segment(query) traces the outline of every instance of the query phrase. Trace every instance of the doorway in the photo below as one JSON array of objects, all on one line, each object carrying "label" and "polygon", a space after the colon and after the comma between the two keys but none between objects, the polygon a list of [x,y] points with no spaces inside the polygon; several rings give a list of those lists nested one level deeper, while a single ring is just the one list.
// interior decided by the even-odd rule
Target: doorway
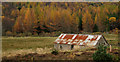
[{"label": "doorway", "polygon": [[71,45],[71,51],[74,47],[74,45]]},{"label": "doorway", "polygon": [[60,49],[62,49],[62,46],[60,44]]}]

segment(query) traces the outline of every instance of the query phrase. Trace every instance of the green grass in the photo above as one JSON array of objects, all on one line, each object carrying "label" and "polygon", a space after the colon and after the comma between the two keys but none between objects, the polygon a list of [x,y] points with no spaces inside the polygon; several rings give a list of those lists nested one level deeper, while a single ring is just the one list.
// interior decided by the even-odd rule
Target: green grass
[{"label": "green grass", "polygon": [[118,39],[118,34],[103,34],[103,35],[109,44],[112,45],[112,48],[118,48],[119,50],[120,47],[118,45],[119,40]]},{"label": "green grass", "polygon": [[117,40],[118,40],[118,34],[103,34],[104,37],[108,40],[114,40],[112,41]]},{"label": "green grass", "polygon": [[3,52],[12,50],[23,49],[31,49],[42,48],[46,47],[51,48],[53,47],[53,40],[54,42],[57,37],[2,37],[2,50]]}]

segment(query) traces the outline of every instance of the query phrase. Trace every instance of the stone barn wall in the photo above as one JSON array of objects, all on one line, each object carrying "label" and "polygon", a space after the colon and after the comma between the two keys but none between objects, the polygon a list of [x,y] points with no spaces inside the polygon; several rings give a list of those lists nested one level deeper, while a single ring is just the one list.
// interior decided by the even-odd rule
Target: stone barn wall
[{"label": "stone barn wall", "polygon": [[71,45],[63,44],[61,44],[60,47],[61,50],[71,50]]},{"label": "stone barn wall", "polygon": [[108,46],[108,45],[104,39],[103,38],[102,36],[98,41],[95,47],[96,47],[102,44],[102,45],[107,46]]},{"label": "stone barn wall", "polygon": [[84,46],[74,45],[62,44],[54,44],[54,48],[57,50],[79,50],[84,49],[88,46]]},{"label": "stone barn wall", "polygon": [[74,45],[73,50],[79,50],[80,46],[78,45]]},{"label": "stone barn wall", "polygon": [[60,50],[60,44],[54,44],[54,48],[57,50]]},{"label": "stone barn wall", "polygon": [[80,51],[82,49],[84,49],[88,46],[79,46]]},{"label": "stone barn wall", "polygon": [[65,44],[54,44],[54,48],[57,50],[71,50],[71,45]]}]

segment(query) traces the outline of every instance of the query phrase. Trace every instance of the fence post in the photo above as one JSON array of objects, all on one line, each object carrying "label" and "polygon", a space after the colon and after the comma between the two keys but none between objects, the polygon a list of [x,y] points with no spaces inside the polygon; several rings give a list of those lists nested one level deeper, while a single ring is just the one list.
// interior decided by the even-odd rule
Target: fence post
[{"label": "fence post", "polygon": [[110,44],[110,52],[112,52],[112,48]]}]

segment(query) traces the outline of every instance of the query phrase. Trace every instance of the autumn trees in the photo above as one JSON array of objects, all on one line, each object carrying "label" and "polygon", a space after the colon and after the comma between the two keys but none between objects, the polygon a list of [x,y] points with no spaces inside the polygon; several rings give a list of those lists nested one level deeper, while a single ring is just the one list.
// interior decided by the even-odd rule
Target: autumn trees
[{"label": "autumn trees", "polygon": [[[68,33],[77,32],[78,32],[77,28],[78,30],[78,21],[79,21],[77,17],[76,18],[76,14],[72,14],[71,10],[69,9],[65,9],[57,8],[53,6],[49,6],[51,7],[45,7],[42,9],[39,8],[38,10],[41,12],[38,14],[38,19],[39,20],[35,21],[35,27],[34,25],[35,30],[39,33],[44,32],[50,32],[59,31]],[[44,8],[44,12],[43,10]]]},{"label": "autumn trees", "polygon": [[83,29],[85,32],[93,32],[94,23],[92,17],[92,16],[87,9],[83,15],[82,19]]},{"label": "autumn trees", "polygon": [[37,33],[38,34],[46,32],[50,32],[48,33],[55,32],[72,33],[79,33],[80,31],[89,32],[102,32],[109,31],[117,27],[118,28],[120,28],[118,24],[119,24],[118,18],[118,8],[117,3],[112,4],[114,5],[108,5],[113,3],[77,3],[79,2],[73,3],[64,2],[57,4],[59,3],[46,3],[40,2],[38,3],[34,2],[22,3],[16,2],[18,3],[3,3],[3,17],[4,15],[3,22],[3,33],[9,31],[16,33],[28,33],[28,32],[33,34]]}]

